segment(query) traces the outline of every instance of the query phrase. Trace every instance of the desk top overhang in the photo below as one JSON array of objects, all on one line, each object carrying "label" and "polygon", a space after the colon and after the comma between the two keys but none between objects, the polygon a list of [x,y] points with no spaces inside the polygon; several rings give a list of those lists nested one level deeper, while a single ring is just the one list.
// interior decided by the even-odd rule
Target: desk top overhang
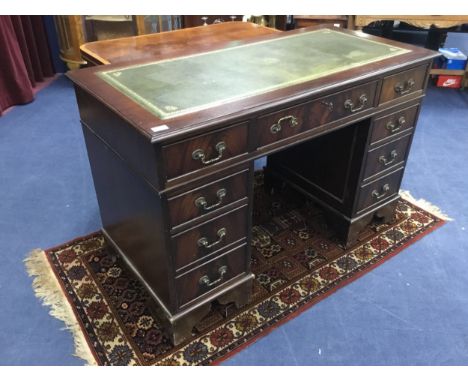
[{"label": "desk top overhang", "polygon": [[[306,28],[288,32],[263,35],[243,40],[233,40],[231,44],[220,49],[200,51],[196,49],[166,59],[107,65],[75,71],[69,74],[70,78],[82,88],[102,100],[145,134],[154,138],[213,123],[220,123],[223,119],[236,120],[248,111],[252,112],[265,106],[312,96],[319,92],[324,94],[345,83],[358,83],[369,77],[396,70],[402,65],[417,64],[437,56],[436,52],[356,32],[338,29]],[[167,126],[167,129],[153,129],[159,126]]]}]

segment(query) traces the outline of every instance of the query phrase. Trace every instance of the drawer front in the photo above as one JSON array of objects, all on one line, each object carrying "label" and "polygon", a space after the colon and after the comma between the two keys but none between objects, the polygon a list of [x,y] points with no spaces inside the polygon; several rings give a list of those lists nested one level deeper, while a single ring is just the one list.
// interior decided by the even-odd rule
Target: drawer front
[{"label": "drawer front", "polygon": [[377,143],[395,135],[410,129],[414,127],[419,104],[411,107],[377,119],[374,121],[371,136],[371,144]]},{"label": "drawer front", "polygon": [[412,93],[423,88],[427,69],[426,65],[409,70],[384,78],[380,99],[380,104],[385,103]]},{"label": "drawer front", "polygon": [[310,127],[315,127],[338,120],[369,109],[374,107],[377,82],[374,82],[362,85],[336,93],[326,97],[313,101],[310,105],[308,122]]},{"label": "drawer front", "polygon": [[395,167],[404,163],[410,143],[411,138],[411,134],[394,141],[386,144],[382,146],[369,151],[367,156],[363,179],[365,180],[371,177]]},{"label": "drawer front", "polygon": [[242,172],[226,178],[220,179],[206,186],[195,189],[181,195],[176,196],[168,200],[168,209],[171,228],[201,216],[206,215],[247,196],[248,178],[248,169]]},{"label": "drawer front", "polygon": [[264,146],[281,140],[295,135],[306,129],[307,124],[306,117],[308,104],[303,104],[298,106],[297,106],[266,115],[258,118],[255,129],[257,146]]},{"label": "drawer front", "polygon": [[361,187],[358,200],[357,211],[358,213],[366,209],[377,205],[396,195],[398,193],[404,168],[402,168],[380,179]]},{"label": "drawer front", "polygon": [[260,147],[280,141],[316,127],[347,117],[372,108],[374,105],[377,82],[372,82],[318,99],[306,104],[301,105],[263,116],[258,118],[256,128],[256,138],[257,146]]},{"label": "drawer front", "polygon": [[247,236],[248,210],[247,206],[243,206],[233,211],[223,215],[177,235],[172,238],[175,258],[175,265],[177,270],[202,259],[214,252],[220,250],[228,245],[246,237]]},{"label": "drawer front", "polygon": [[248,125],[245,123],[233,126],[180,142],[163,147],[163,155],[165,166],[166,179],[171,179],[203,168],[210,167],[234,157],[247,152],[247,145]]},{"label": "drawer front", "polygon": [[199,267],[176,278],[176,285],[178,300],[178,306],[180,307],[201,296],[206,293],[221,287],[231,279],[247,271],[248,265],[248,255],[247,246],[243,245]]}]

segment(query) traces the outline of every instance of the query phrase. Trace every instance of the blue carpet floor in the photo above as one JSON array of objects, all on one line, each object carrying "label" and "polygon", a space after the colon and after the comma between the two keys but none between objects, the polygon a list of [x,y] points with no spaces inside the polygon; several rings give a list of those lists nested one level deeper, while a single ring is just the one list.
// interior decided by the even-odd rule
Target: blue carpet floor
[{"label": "blue carpet floor", "polygon": [[[467,201],[468,179],[466,167],[468,160],[468,93],[454,90],[430,88],[420,118],[402,187],[411,191],[414,196],[429,200],[455,219],[413,245],[391,260],[323,301],[225,362],[226,365],[441,365],[468,364],[468,272]],[[15,108],[0,119],[0,252],[2,256],[0,271],[1,324],[0,337],[0,364],[17,365],[79,365],[84,363],[73,355],[74,348],[71,334],[63,329],[61,321],[51,317],[34,295],[22,261],[29,251],[35,248],[47,248],[99,229],[100,219],[72,86],[65,77],[61,77],[39,93],[35,102]]]}]

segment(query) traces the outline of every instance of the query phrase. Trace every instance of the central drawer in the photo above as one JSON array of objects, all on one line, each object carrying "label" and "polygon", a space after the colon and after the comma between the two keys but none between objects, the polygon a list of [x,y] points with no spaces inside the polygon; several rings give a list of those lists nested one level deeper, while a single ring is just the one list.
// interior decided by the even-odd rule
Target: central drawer
[{"label": "central drawer", "polygon": [[257,147],[265,146],[294,136],[300,133],[328,123],[336,121],[362,112],[374,107],[376,91],[378,82],[373,82],[362,85],[299,105],[259,117],[256,122],[255,136]]},{"label": "central drawer", "polygon": [[342,119],[367,110],[374,107],[377,86],[378,82],[373,82],[348,89],[314,101],[310,103],[308,119],[308,123],[309,127],[314,127]]},{"label": "central drawer", "polygon": [[176,270],[180,270],[182,268],[198,261],[201,261],[213,253],[223,249],[227,246],[242,239],[246,238],[248,226],[248,206],[246,205],[214,219],[172,237],[175,266]]}]

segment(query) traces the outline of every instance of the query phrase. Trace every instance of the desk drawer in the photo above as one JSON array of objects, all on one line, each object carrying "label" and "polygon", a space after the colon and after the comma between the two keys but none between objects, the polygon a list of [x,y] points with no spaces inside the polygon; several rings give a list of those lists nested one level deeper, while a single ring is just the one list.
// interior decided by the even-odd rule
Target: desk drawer
[{"label": "desk drawer", "polygon": [[381,173],[404,163],[412,136],[410,133],[409,135],[388,143],[383,146],[370,150],[367,156],[363,179],[366,180]]},{"label": "desk drawer", "polygon": [[181,195],[178,195],[168,200],[168,209],[171,228],[201,216],[206,215],[247,196],[248,178],[248,170],[245,170],[232,176],[219,179],[210,184],[187,192]]},{"label": "desk drawer", "polygon": [[374,121],[371,135],[371,144],[377,143],[402,132],[410,129],[414,127],[419,104],[377,119]]},{"label": "desk drawer", "polygon": [[318,126],[338,120],[369,109],[374,107],[375,95],[377,86],[377,82],[372,82],[342,91],[320,99],[313,101],[310,105],[308,122],[310,127]]},{"label": "desk drawer", "polygon": [[204,258],[209,255],[247,236],[248,220],[248,206],[244,206],[237,209],[198,226],[183,232],[173,237],[173,251],[175,258],[175,266],[177,270]]},{"label": "desk drawer", "polygon": [[380,100],[380,104],[382,104],[404,96],[410,94],[423,88],[425,78],[427,69],[427,64],[419,67],[396,74],[385,78],[383,82]]},{"label": "desk drawer", "polygon": [[380,179],[361,187],[358,199],[357,210],[358,213],[366,209],[377,205],[385,201],[398,193],[404,168],[402,168]]},{"label": "desk drawer", "polygon": [[247,123],[243,123],[226,128],[214,131],[204,135],[189,139],[166,146],[162,148],[166,177],[168,180],[201,169],[212,166],[247,152],[247,145],[248,127]]},{"label": "desk drawer", "polygon": [[180,307],[201,296],[206,293],[221,287],[231,279],[247,271],[249,261],[248,256],[247,245],[243,245],[234,249],[227,253],[204,264],[199,267],[176,278],[176,286],[178,298],[178,306]]},{"label": "desk drawer", "polygon": [[277,112],[262,116],[258,118],[255,131],[256,137],[257,147],[262,147],[293,136],[316,127],[347,117],[372,108],[374,105],[377,82],[373,82],[352,88],[300,105]]},{"label": "desk drawer", "polygon": [[255,126],[256,142],[258,147],[264,146],[293,136],[298,134],[302,131],[307,129],[307,122],[306,117],[308,106],[307,104],[302,104],[297,106],[259,117]]}]

